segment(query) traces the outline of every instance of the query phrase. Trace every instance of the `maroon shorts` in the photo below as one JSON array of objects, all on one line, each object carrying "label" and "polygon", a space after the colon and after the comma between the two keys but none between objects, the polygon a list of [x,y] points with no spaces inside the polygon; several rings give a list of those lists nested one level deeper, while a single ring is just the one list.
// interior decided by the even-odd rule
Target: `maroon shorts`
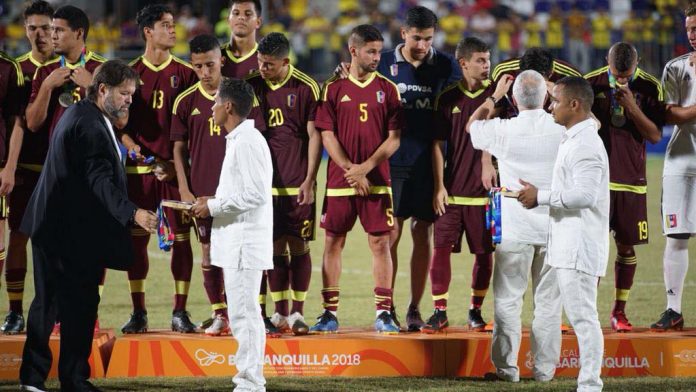
[{"label": "maroon shorts", "polygon": [[367,196],[325,196],[323,206],[320,226],[327,231],[327,235],[336,234],[344,234],[350,231],[354,225],[358,216],[365,231],[370,234],[383,233],[394,229],[394,220],[391,196],[387,194],[376,194]]},{"label": "maroon shorts", "polygon": [[610,230],[613,232],[615,240],[622,245],[635,245],[648,243],[647,202],[647,195],[626,191],[610,191]]},{"label": "maroon shorts", "polygon": [[210,218],[197,218],[195,222],[198,235],[198,239],[200,243],[205,244],[210,244],[213,218],[209,217]]},{"label": "maroon shorts", "polygon": [[485,210],[485,206],[453,205],[446,205],[445,214],[437,218],[434,225],[434,247],[453,247],[453,253],[457,253],[461,252],[461,244],[462,236],[465,232],[467,243],[471,254],[481,254],[492,253],[494,249],[490,232],[486,229]]},{"label": "maroon shorts", "polygon": [[158,182],[154,175],[150,174],[128,174],[127,178],[128,198],[140,208],[155,212],[159,204],[158,187]]},{"label": "maroon shorts", "polygon": [[296,237],[306,241],[310,241],[315,239],[315,204],[307,205],[299,205],[297,201],[297,196],[273,196],[273,208],[274,220],[273,235],[274,241],[285,235]]},{"label": "maroon shorts", "polygon": [[23,216],[25,212],[30,198],[38,182],[41,173],[21,168],[16,169],[15,180],[15,186],[10,195],[9,196],[9,209],[8,224],[11,231],[15,231],[19,230]]}]

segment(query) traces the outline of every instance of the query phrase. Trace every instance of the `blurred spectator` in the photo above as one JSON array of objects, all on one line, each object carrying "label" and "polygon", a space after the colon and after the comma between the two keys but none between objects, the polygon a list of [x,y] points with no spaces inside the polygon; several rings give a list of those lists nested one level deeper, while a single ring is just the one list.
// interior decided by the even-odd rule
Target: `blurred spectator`
[{"label": "blurred spectator", "polygon": [[524,44],[525,48],[538,47],[542,47],[542,40],[541,36],[542,26],[537,17],[536,14],[532,14],[524,24],[525,37]]},{"label": "blurred spectator", "polygon": [[601,68],[605,63],[605,57],[611,45],[612,20],[606,9],[599,9],[596,15],[592,20],[592,42],[593,46],[592,67],[594,69]]},{"label": "blurred spectator", "polygon": [[[564,27],[564,20],[559,7],[557,6],[552,6],[549,18],[547,22],[546,37],[546,47],[555,59],[564,58],[563,51],[565,42]],[[577,63],[572,65],[577,66]]]},{"label": "blurred spectator", "polygon": [[311,15],[305,19],[303,24],[306,37],[306,42],[309,52],[310,63],[309,72],[313,74],[317,74],[323,72],[326,66],[326,50],[325,39],[331,30],[331,23],[327,18],[323,16],[321,12],[318,8],[314,8]]},{"label": "blurred spectator", "polygon": [[637,47],[637,45],[641,39],[640,28],[640,21],[636,15],[635,11],[631,11],[629,15],[623,22],[621,26],[622,34],[622,41],[629,43]]},{"label": "blurred spectator", "polygon": [[654,75],[662,73],[658,69],[659,65],[657,63],[658,54],[656,30],[657,28],[657,24],[653,17],[652,12],[644,11],[641,19],[641,40],[640,44],[641,66],[648,72]]},{"label": "blurred spectator", "polygon": [[675,20],[673,17],[673,11],[668,7],[660,7],[659,16],[657,40],[659,51],[658,61],[660,66],[665,64],[674,56],[674,28]]},{"label": "blurred spectator", "polygon": [[462,38],[467,27],[467,21],[463,16],[453,11],[454,6],[448,2],[442,5],[447,13],[439,19],[439,26],[444,36],[443,49],[446,53],[453,54],[457,45]]},{"label": "blurred spectator", "polygon": [[[497,22],[498,41],[497,39],[498,59],[506,59],[512,57],[512,35],[515,30],[515,27],[510,19],[502,19]],[[499,61],[495,61],[496,64]]]},{"label": "blurred spectator", "polygon": [[585,73],[590,71],[590,55],[588,45],[586,45],[585,39],[588,34],[588,19],[584,12],[580,11],[577,7],[573,7],[567,18],[568,36],[569,62]]},{"label": "blurred spectator", "polygon": [[215,24],[214,31],[217,38],[224,41],[228,40],[231,34],[231,30],[228,23],[229,9],[228,7],[224,7],[220,12],[219,16],[219,20]]},{"label": "blurred spectator", "polygon": [[469,23],[471,33],[485,42],[492,48],[496,46],[495,43],[496,19],[484,8],[479,6],[471,17]]}]

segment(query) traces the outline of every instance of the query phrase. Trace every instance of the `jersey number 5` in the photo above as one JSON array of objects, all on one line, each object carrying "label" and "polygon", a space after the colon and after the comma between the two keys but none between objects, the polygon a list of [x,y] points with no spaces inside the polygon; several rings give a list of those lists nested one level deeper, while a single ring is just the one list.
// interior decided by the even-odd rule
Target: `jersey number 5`
[{"label": "jersey number 5", "polygon": [[365,103],[361,103],[359,104],[360,116],[360,121],[362,122],[366,122],[368,118],[367,105],[369,104]]}]

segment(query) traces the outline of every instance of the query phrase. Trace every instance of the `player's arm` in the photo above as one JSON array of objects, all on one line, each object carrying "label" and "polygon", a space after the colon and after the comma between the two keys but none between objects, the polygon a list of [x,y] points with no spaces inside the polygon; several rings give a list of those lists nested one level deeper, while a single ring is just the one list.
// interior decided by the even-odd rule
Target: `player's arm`
[{"label": "player's arm", "polygon": [[23,142],[24,130],[22,116],[14,116],[14,123],[9,145],[9,150],[5,167],[0,174],[0,196],[4,196],[12,192],[15,184],[15,175],[19,156]]},{"label": "player's arm", "polygon": [[[26,115],[27,127],[34,132],[38,132],[46,120],[48,115],[48,107],[53,90],[62,86],[70,79],[70,69],[63,67],[53,70],[47,77],[41,81],[35,77],[32,87],[32,93],[33,101],[27,106]],[[41,73],[41,68],[37,72],[37,76]]]},{"label": "player's arm", "polygon": [[678,68],[666,66],[663,73],[662,80],[662,85],[665,96],[665,102],[667,103],[665,120],[667,124],[678,125],[696,120],[696,105],[686,106],[682,106],[677,103],[683,102],[680,92],[681,88],[680,84],[683,83],[684,78],[681,71]]},{"label": "player's arm", "polygon": [[440,216],[445,213],[445,207],[448,203],[448,196],[446,188],[444,184],[444,150],[445,140],[434,140],[432,146],[432,165],[434,184],[433,200],[432,202],[435,213]]},{"label": "player's arm", "polygon": [[347,170],[353,165],[337,139],[333,130],[322,130],[321,135],[321,139],[324,147],[332,160],[340,167],[345,170]]},{"label": "player's arm", "polygon": [[365,178],[368,173],[396,152],[400,144],[400,130],[389,130],[387,139],[383,142],[371,156],[362,163],[353,165],[348,169],[344,176],[348,182],[358,182]]},{"label": "player's arm", "polygon": [[298,203],[301,205],[307,205],[313,203],[315,196],[314,192],[319,165],[321,160],[322,148],[322,136],[316,129],[314,121],[309,121],[307,124],[307,130],[309,138],[308,145],[308,162],[307,175],[303,183],[300,187],[300,195],[298,195]]},{"label": "player's arm", "polygon": [[643,138],[654,144],[660,141],[662,136],[660,130],[656,124],[646,116],[636,102],[633,94],[627,86],[619,86],[616,97],[618,103],[625,108],[627,116],[635,123],[637,131],[640,133]]},{"label": "player's arm", "polygon": [[678,125],[696,120],[696,105],[684,107],[677,105],[666,105],[666,123],[673,125]]},{"label": "player's arm", "polygon": [[187,202],[195,202],[195,196],[191,193],[188,181],[187,174],[189,170],[187,162],[189,153],[186,141],[178,140],[174,142],[173,150],[174,162],[181,200]]}]

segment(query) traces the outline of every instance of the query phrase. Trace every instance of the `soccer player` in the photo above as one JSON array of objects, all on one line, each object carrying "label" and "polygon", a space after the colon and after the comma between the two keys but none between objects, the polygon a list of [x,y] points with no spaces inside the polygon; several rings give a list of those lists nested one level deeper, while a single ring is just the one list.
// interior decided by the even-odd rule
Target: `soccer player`
[{"label": "soccer player", "polygon": [[261,12],[262,14],[262,8],[260,0],[231,0],[230,13],[229,11],[228,21],[231,31],[230,41],[222,46],[222,49],[225,60],[222,69],[222,75],[228,77],[245,78],[258,68],[257,56],[258,45],[256,41],[256,34],[262,23]]},{"label": "soccer player", "polygon": [[615,300],[610,319],[611,329],[617,332],[627,332],[633,329],[626,315],[625,308],[633,282],[637,263],[634,245],[648,243],[646,161],[646,140],[654,144],[661,139],[661,131],[664,121],[663,93],[659,80],[638,67],[638,53],[632,45],[620,41],[611,47],[607,56],[608,65],[584,75],[592,86],[595,96],[592,111],[601,124],[599,132],[609,156],[611,198],[610,229],[613,233],[617,249],[615,264]]},{"label": "soccer player", "polygon": [[430,270],[431,287],[435,311],[420,331],[427,333],[440,332],[449,326],[446,310],[449,295],[448,291],[451,278],[451,252],[460,253],[462,236],[465,232],[469,251],[476,256],[472,274],[472,295],[468,317],[468,325],[471,330],[484,331],[486,324],[481,315],[481,307],[490,282],[493,246],[490,233],[486,229],[485,206],[489,200],[481,179],[481,151],[473,149],[466,126],[470,116],[486,99],[491,99],[496,86],[488,80],[490,68],[490,49],[482,40],[470,36],[459,42],[455,54],[463,73],[462,80],[444,89],[438,96],[435,102],[436,117],[434,141],[432,145],[434,182],[433,208],[438,216],[434,226],[434,252]]},{"label": "soccer player", "polygon": [[548,50],[538,47],[534,47],[526,50],[524,54],[518,58],[512,58],[499,63],[494,69],[491,77],[494,82],[498,82],[503,75],[517,76],[520,72],[531,69],[540,73],[545,79],[554,83],[566,76],[582,76],[579,70],[571,64],[560,59],[554,58]]},{"label": "soccer player", "polygon": [[[14,128],[11,136],[5,169],[0,174],[0,194],[10,193],[8,223],[10,231],[5,274],[9,303],[9,311],[0,330],[6,334],[15,334],[24,331],[23,302],[24,286],[27,264],[27,247],[28,237],[18,230],[28,201],[38,180],[48,147],[48,133],[25,132],[25,124],[23,120],[20,126]],[[32,50],[17,58],[24,77],[24,85],[23,90],[16,100],[25,108],[31,93],[32,79],[38,68],[54,58],[53,46],[50,40],[51,32],[51,19],[55,10],[45,1],[35,1],[24,10],[24,17],[26,34]]]},{"label": "soccer player", "polygon": [[[289,63],[290,43],[282,33],[271,33],[259,42],[258,54],[259,70],[246,80],[253,88],[260,105],[252,114],[256,127],[263,132],[269,145],[274,167],[273,189],[274,241],[273,269],[268,271],[268,282],[275,307],[275,312],[269,321],[279,330],[290,330],[297,335],[307,334],[309,326],[304,322],[303,307],[311,276],[311,260],[309,250],[309,241],[314,239],[316,177],[322,153],[321,135],[315,129],[314,121],[319,93],[319,88],[316,82]],[[288,307],[291,299],[293,308]]]},{"label": "soccer player", "polygon": [[[190,65],[169,53],[176,43],[175,24],[172,12],[166,6],[157,4],[144,7],[135,18],[140,32],[146,43],[145,53],[129,64],[140,74],[140,86],[134,97],[126,135],[122,137],[122,142],[129,151],[129,155],[135,154],[138,158],[153,156],[158,160],[153,176],[153,167],[129,158],[127,165],[129,198],[141,208],[156,211],[161,199],[180,199],[174,166],[171,161],[173,153],[170,138],[170,128],[173,104],[176,97],[196,82],[196,74]],[[175,236],[171,260],[171,269],[175,286],[174,302],[171,327],[174,331],[186,333],[194,332],[195,328],[186,309],[186,304],[191,276],[193,259],[190,241],[190,218],[184,213],[170,209],[164,209]],[[149,263],[147,250],[150,234],[144,230],[135,227],[132,231],[132,238],[137,260],[128,272],[133,311],[130,318],[121,329],[123,333],[144,333],[148,326],[145,302],[145,284]]]},{"label": "soccer player", "polygon": [[[407,10],[404,26],[400,29],[404,42],[392,50],[383,53],[377,70],[397,85],[403,99],[406,124],[402,134],[400,147],[390,159],[390,170],[392,182],[395,222],[396,230],[392,231],[391,252],[393,267],[392,289],[394,285],[398,265],[397,250],[405,220],[411,217],[410,230],[413,241],[410,265],[411,296],[406,317],[408,331],[419,331],[424,323],[420,314],[419,305],[424,292],[431,255],[431,239],[434,216],[432,209],[432,176],[431,149],[432,137],[429,131],[434,117],[433,106],[435,98],[442,88],[461,79],[461,69],[450,55],[435,50],[432,46],[433,39],[438,22],[437,16],[428,8],[417,6]],[[393,319],[398,322],[392,307]]]},{"label": "soccer player", "polygon": [[[215,194],[225,152],[225,137],[219,125],[214,123],[212,115],[212,104],[222,78],[220,71],[223,60],[219,44],[216,38],[209,35],[199,35],[189,42],[192,65],[200,81],[179,95],[174,103],[170,139],[175,142],[173,152],[181,200],[193,203],[198,196]],[[211,265],[210,254],[210,236],[212,225],[212,218],[200,218],[195,222],[202,251],[201,265],[205,290],[213,309],[213,323],[204,330],[207,335],[216,336],[229,332],[229,323],[224,294],[224,282],[221,268]],[[186,176],[190,172],[190,181]]]},{"label": "soccer player", "polygon": [[[667,235],[663,259],[664,277],[667,300],[667,309],[651,327],[652,331],[682,330],[684,323],[681,304],[684,282],[689,265],[688,249],[688,239],[696,234],[696,221],[693,217],[696,210],[696,194],[692,191],[696,185],[696,128],[696,90],[693,85],[696,80],[696,52],[693,51],[669,61],[664,68],[662,80],[667,108],[666,120],[675,127],[667,148],[663,171],[662,192],[662,204],[663,232]],[[692,4],[685,12],[685,23],[687,35],[692,48],[696,50],[696,5]]]},{"label": "soccer player", "polygon": [[351,230],[358,215],[368,236],[368,243],[373,257],[373,271],[376,314],[375,329],[381,333],[399,333],[399,328],[394,322],[391,314],[392,292],[391,286],[392,272],[389,239],[394,223],[388,158],[395,152],[399,145],[400,131],[404,124],[400,95],[397,86],[376,71],[383,45],[383,36],[375,27],[368,25],[359,25],[352,30],[348,42],[351,57],[350,74],[346,79],[332,78],[325,84],[315,122],[316,128],[321,130],[323,144],[330,157],[327,169],[327,188],[320,224],[326,231],[322,273],[323,281],[322,295],[324,311],[310,331],[314,333],[335,333],[338,329],[339,280],[341,271],[341,256],[345,243],[347,232]]}]

